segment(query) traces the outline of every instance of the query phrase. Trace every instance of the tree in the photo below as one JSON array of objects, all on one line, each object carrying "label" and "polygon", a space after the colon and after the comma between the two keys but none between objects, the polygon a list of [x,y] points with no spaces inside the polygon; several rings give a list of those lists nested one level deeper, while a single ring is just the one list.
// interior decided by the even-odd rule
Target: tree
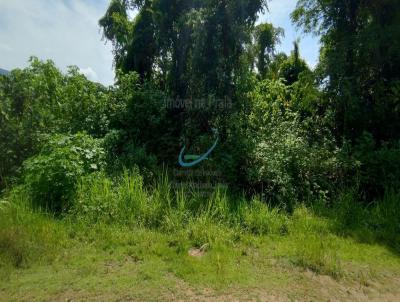
[{"label": "tree", "polygon": [[[170,0],[144,1],[113,0],[100,22],[105,38],[113,42],[115,67],[125,73],[132,71],[139,73],[143,83],[148,82],[155,83],[155,88],[161,90],[174,99],[189,100],[206,99],[208,104],[199,108],[167,108],[166,115],[175,138],[192,141],[197,137],[211,134],[214,127],[219,127],[220,142],[227,140],[230,125],[229,116],[239,110],[245,91],[239,91],[238,87],[243,87],[242,83],[247,81],[247,75],[244,71],[247,67],[242,59],[245,52],[245,44],[250,42],[257,16],[266,6],[266,0],[223,0],[219,1],[209,0]],[[221,110],[215,109],[219,101],[230,99],[231,107],[227,106]],[[133,8],[137,9],[137,16],[132,20],[128,19],[129,12]],[[159,138],[164,133],[157,133]]]},{"label": "tree", "polygon": [[270,23],[263,23],[256,26],[254,34],[256,52],[257,62],[256,66],[259,74],[261,78],[265,78],[268,72],[269,66],[272,62],[274,55],[276,45],[280,43],[280,39],[284,36],[284,31],[281,27],[276,28]]},{"label": "tree", "polygon": [[385,190],[389,187],[397,188],[400,176],[396,168],[400,152],[398,142],[400,138],[400,76],[398,71],[400,67],[400,2],[396,0],[374,1],[350,0],[300,0],[292,16],[293,20],[306,31],[321,35],[322,46],[320,63],[317,69],[322,80],[321,84],[328,104],[328,111],[333,112],[335,137],[344,144],[360,165],[357,178],[358,186],[368,201],[384,195]]},{"label": "tree", "polygon": [[268,71],[267,78],[271,79],[272,80],[278,80],[280,76],[279,73],[282,65],[288,58],[288,57],[284,52],[280,52],[273,56],[272,60],[269,66]]},{"label": "tree", "polygon": [[347,0],[300,0],[292,16],[293,21],[306,32],[310,32],[321,35],[322,51],[320,67],[326,80],[326,90],[328,97],[333,101],[331,105],[335,111],[336,129],[337,138],[344,136],[354,142],[366,131],[372,133],[374,138],[379,145],[382,140],[400,139],[400,112],[398,104],[399,97],[400,39],[400,2],[396,0],[375,1]]},{"label": "tree", "polygon": [[[153,1],[147,0],[141,1],[113,0],[110,5],[104,17],[98,22],[103,29],[104,37],[113,43],[116,67],[125,71],[136,71],[143,77],[162,74],[171,95],[184,98],[189,97],[199,97],[209,94],[216,94],[220,96],[232,95],[232,87],[239,72],[240,58],[243,52],[243,44],[250,39],[250,35],[258,14],[266,5],[266,0],[252,1],[248,0],[234,1],[225,0],[217,1],[176,0],[171,2],[166,0]],[[133,21],[128,20],[128,11],[133,8],[139,9]]]},{"label": "tree", "polygon": [[297,81],[298,81],[299,77],[300,74],[305,71],[309,70],[309,69],[306,63],[303,59],[301,59],[299,51],[299,45],[297,41],[295,41],[294,44],[294,49],[292,52],[291,56],[281,64],[279,71],[279,76],[284,79],[287,85],[291,85]]},{"label": "tree", "polygon": [[[155,31],[153,19],[153,14],[150,7],[151,1],[140,2],[136,1],[116,0],[112,0],[106,14],[100,19],[99,23],[103,30],[104,37],[112,42],[114,50],[114,57],[116,68],[125,72],[132,71],[136,71],[143,79],[151,76],[154,60],[157,50],[157,44],[155,40]],[[141,7],[140,12],[132,22],[128,18],[128,11],[136,7]]]},{"label": "tree", "polygon": [[18,69],[12,71],[7,77],[0,76],[0,149],[4,151],[0,155],[0,187],[5,186],[8,177],[15,176],[23,161],[38,152],[49,136],[56,133],[73,134],[80,132],[85,132],[96,137],[103,137],[109,128],[109,114],[112,110],[109,101],[107,89],[99,84],[91,82],[78,72],[78,67],[70,67],[67,74],[63,74],[57,69],[52,61],[42,62],[33,56],[30,60],[30,66],[22,70]]}]

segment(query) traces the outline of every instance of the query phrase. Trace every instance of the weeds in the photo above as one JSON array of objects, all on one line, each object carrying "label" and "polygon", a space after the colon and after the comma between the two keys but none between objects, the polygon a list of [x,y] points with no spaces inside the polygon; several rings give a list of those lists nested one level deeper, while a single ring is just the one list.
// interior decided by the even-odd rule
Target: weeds
[{"label": "weeds", "polygon": [[[71,205],[71,210],[63,217],[55,218],[32,209],[29,196],[23,187],[12,190],[0,204],[0,265],[4,275],[14,267],[23,268],[35,262],[55,260],[72,242],[100,244],[101,250],[112,252],[122,246],[126,247],[126,253],[133,259],[144,259],[151,249],[157,256],[172,259],[186,257],[190,248],[208,247],[206,253],[211,255],[213,270],[220,275],[232,270],[229,266],[235,257],[244,258],[248,253],[235,252],[236,247],[243,245],[256,251],[269,242],[274,242],[272,255],[279,255],[291,260],[297,266],[337,278],[345,274],[342,255],[346,254],[346,261],[359,254],[351,252],[351,245],[339,236],[353,234],[349,230],[365,234],[368,230],[372,235],[370,242],[389,242],[395,250],[399,243],[399,195],[390,190],[381,202],[366,208],[357,203],[353,194],[344,194],[337,203],[330,207],[318,205],[314,207],[297,206],[291,214],[257,199],[247,201],[243,198],[234,200],[223,189],[217,189],[209,198],[203,198],[195,193],[183,190],[173,191],[165,176],[154,187],[145,187],[137,170],[124,172],[120,177],[113,179],[101,173],[96,173],[81,179]],[[161,240],[156,246],[147,241]],[[180,268],[186,275],[188,270]]]},{"label": "weeds", "polygon": [[14,190],[9,194],[7,202],[2,202],[4,206],[0,208],[0,263],[1,267],[6,267],[10,266],[20,268],[28,267],[33,262],[46,262],[54,260],[57,256],[59,250],[65,247],[67,243],[67,237],[61,222],[57,221],[45,214],[33,211],[30,205],[30,201],[22,190]]},{"label": "weeds", "polygon": [[335,278],[339,278],[343,273],[340,259],[338,255],[338,244],[333,236],[326,237],[316,234],[304,234],[292,239],[295,241],[294,263],[300,266],[313,271],[317,273],[330,275]]}]

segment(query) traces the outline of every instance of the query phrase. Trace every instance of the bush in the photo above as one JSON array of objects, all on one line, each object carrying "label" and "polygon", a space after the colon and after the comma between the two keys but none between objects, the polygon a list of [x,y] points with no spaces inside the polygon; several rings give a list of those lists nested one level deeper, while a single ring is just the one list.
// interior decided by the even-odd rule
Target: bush
[{"label": "bush", "polygon": [[23,165],[23,177],[24,183],[32,199],[34,205],[44,208],[56,213],[60,213],[68,209],[72,196],[73,196],[78,179],[82,176],[102,169],[104,165],[104,152],[101,146],[101,140],[95,139],[85,134],[79,134],[70,136],[58,135],[53,136],[43,148],[39,154],[25,161]]},{"label": "bush", "polygon": [[[109,157],[111,165],[117,165],[117,169],[124,165],[127,169],[136,166],[143,167],[142,159],[145,158],[145,166],[152,166],[156,156],[159,161],[166,161],[171,155],[169,149],[175,145],[179,147],[178,143],[174,144],[171,142],[178,139],[168,134],[171,132],[171,119],[167,119],[167,113],[165,101],[166,95],[150,83],[140,83],[139,75],[133,72],[126,74],[118,74],[118,80],[112,91],[112,95],[114,106],[113,115],[111,121],[111,125],[114,130],[107,135],[107,150],[110,154]],[[176,151],[172,152],[175,160]]]},{"label": "bush", "polygon": [[392,188],[400,188],[400,142],[382,143],[381,146],[377,146],[373,137],[370,133],[365,132],[357,142],[354,152],[354,156],[361,164],[358,175],[359,177],[358,181],[360,188],[368,200],[370,200],[383,197],[386,190]]},{"label": "bush", "polygon": [[349,235],[360,241],[369,243],[374,242],[378,242],[386,244],[396,251],[400,251],[400,201],[400,193],[392,189],[386,190],[382,198],[366,206],[359,194],[357,188],[346,193],[342,194],[336,203],[329,209],[324,209],[335,222],[336,233],[340,235]]},{"label": "bush", "polygon": [[112,180],[101,173],[93,173],[85,177],[82,177],[78,185],[73,203],[69,213],[81,220],[92,223],[101,222],[109,222],[114,221],[118,218],[119,212]]},{"label": "bush", "polygon": [[248,173],[249,182],[254,186],[256,185],[261,189],[268,199],[274,200],[284,205],[290,212],[293,208],[293,203],[299,200],[321,198],[327,198],[329,193],[333,190],[333,186],[340,177],[344,166],[340,156],[342,152],[334,147],[333,139],[329,139],[325,136],[328,131],[319,130],[320,134],[308,131],[311,122],[311,118],[306,119],[301,117],[292,107],[296,105],[291,99],[288,87],[278,81],[271,81],[267,80],[260,83],[251,94],[252,108],[249,117],[250,132],[248,136],[252,138],[252,149],[249,155],[250,167]]},{"label": "bush", "polygon": [[139,167],[140,171],[143,175],[146,181],[152,179],[157,170],[157,157],[154,155],[148,154],[143,147],[138,146],[131,142],[126,131],[122,130],[112,130],[105,136],[103,145],[106,153],[106,159],[107,169],[110,173],[119,172],[126,168],[129,169],[135,167]]},{"label": "bush", "polygon": [[102,137],[109,131],[109,117],[113,111],[109,96],[109,90],[99,84],[90,81],[80,74],[78,67],[69,67],[67,74],[63,74],[51,61],[42,62],[32,56],[30,66],[22,70],[15,69],[6,77],[0,77],[0,148],[2,152],[0,156],[0,188],[4,187],[9,179],[17,175],[23,162],[30,157],[38,153],[43,145],[43,135],[58,133],[71,133],[86,132],[95,137]]}]

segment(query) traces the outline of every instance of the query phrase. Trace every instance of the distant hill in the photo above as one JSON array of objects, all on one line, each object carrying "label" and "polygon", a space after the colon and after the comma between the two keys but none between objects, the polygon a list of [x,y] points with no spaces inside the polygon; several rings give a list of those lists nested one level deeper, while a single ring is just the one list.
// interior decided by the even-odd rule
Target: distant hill
[{"label": "distant hill", "polygon": [[0,68],[0,75],[8,75],[10,72],[4,69]]}]

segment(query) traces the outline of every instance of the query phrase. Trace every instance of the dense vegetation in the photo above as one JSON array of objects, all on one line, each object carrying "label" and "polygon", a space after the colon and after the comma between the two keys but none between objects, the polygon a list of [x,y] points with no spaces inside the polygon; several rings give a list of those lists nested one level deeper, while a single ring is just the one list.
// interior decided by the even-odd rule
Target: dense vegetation
[{"label": "dense vegetation", "polygon": [[[180,1],[112,0],[103,18],[99,22],[106,40],[113,44],[116,74],[115,84],[107,87],[89,81],[72,66],[65,75],[50,61],[44,62],[32,57],[28,68],[14,70],[0,78],[0,182],[4,200],[0,204],[0,266],[23,266],[42,253],[40,247],[31,249],[38,240],[44,242],[49,250],[58,245],[39,231],[25,230],[17,211],[35,226],[35,215],[53,215],[63,223],[117,226],[121,228],[155,230],[177,237],[174,245],[180,254],[188,246],[242,241],[248,234],[286,236],[297,243],[292,260],[298,265],[337,277],[342,274],[339,262],[323,238],[324,234],[349,235],[367,242],[380,242],[399,253],[400,249],[400,38],[400,5],[398,1],[299,0],[292,21],[306,32],[320,35],[322,47],[318,66],[313,70],[303,61],[297,40],[291,54],[277,53],[275,48],[284,35],[283,30],[268,23],[256,25],[257,15],[268,7],[266,1],[210,1],[184,0]],[[214,130],[218,128],[218,146],[205,162],[190,169],[178,168],[178,156],[183,144],[192,152],[200,152],[211,146]],[[177,171],[189,171],[206,175],[206,180],[194,176],[186,186],[176,188]],[[213,191],[206,194],[196,186],[199,182],[211,184]],[[128,17],[133,9],[138,10],[135,19]],[[310,214],[316,219],[310,226],[307,221]],[[17,241],[12,234],[23,234]],[[298,238],[309,233],[310,239]],[[82,232],[72,228],[67,232]]]}]

